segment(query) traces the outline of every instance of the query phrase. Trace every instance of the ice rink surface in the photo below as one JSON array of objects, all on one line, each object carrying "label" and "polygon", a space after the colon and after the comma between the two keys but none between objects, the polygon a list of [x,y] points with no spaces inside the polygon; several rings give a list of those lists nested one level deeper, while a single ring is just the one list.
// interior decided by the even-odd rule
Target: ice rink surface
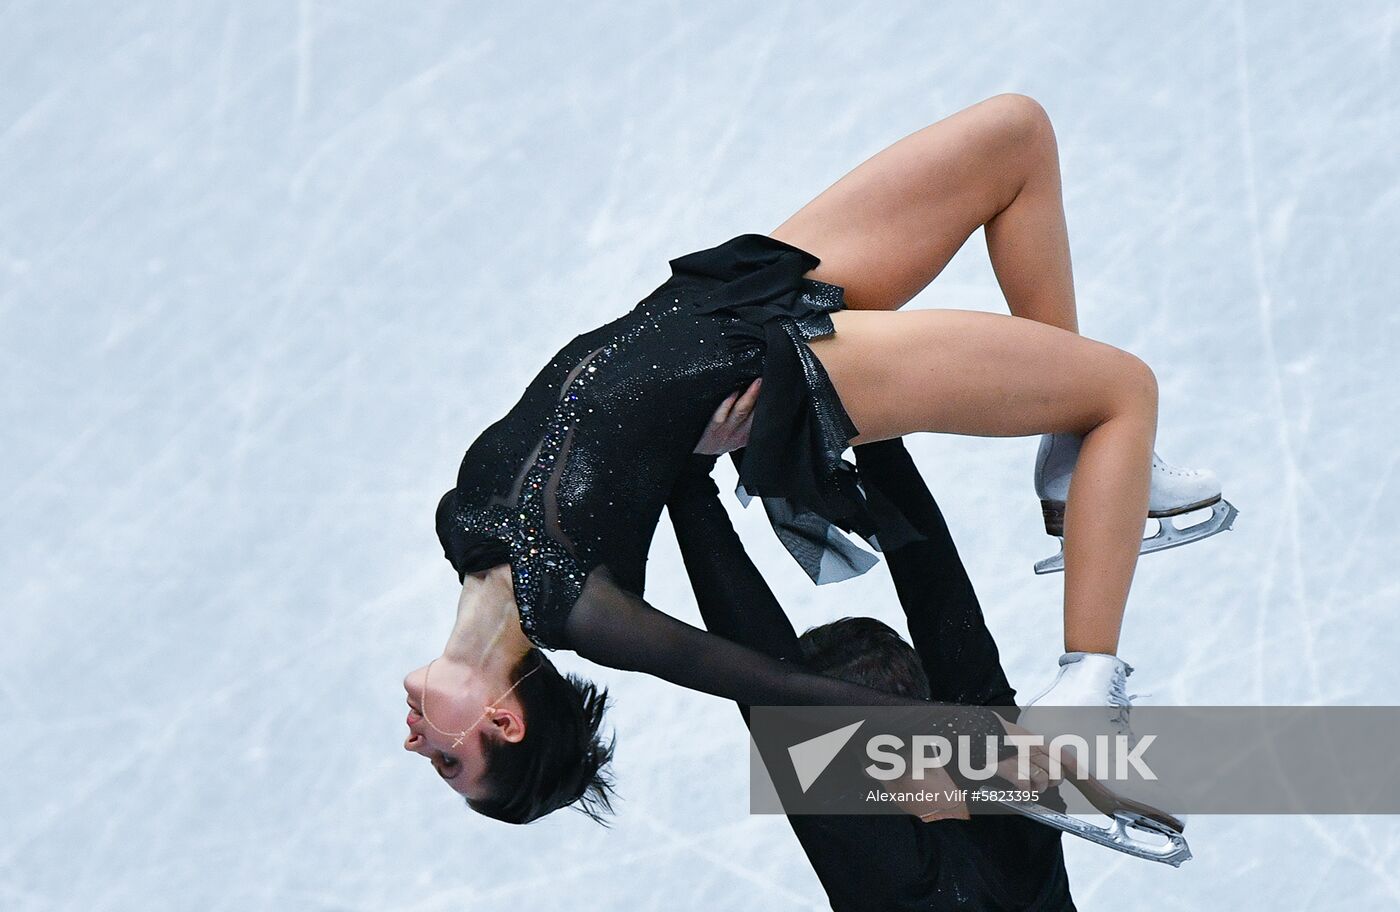
[{"label": "ice rink surface", "polygon": [[[799,910],[822,908],[822,892],[782,819],[748,816],[746,738],[732,706],[655,681],[561,660],[614,686],[621,813],[607,831],[570,812],[519,829],[472,817],[417,757],[404,752],[402,674],[438,653],[450,627],[457,583],[433,535],[433,510],[466,448],[561,343],[627,309],[668,276],[667,260],[745,232],[767,232],[861,160],[912,131],[998,92],[1026,92],[1047,107],[1058,134],[1083,331],[1143,355],[1162,381],[1159,449],[1169,461],[1216,469],[1242,513],[1234,533],[1141,562],[1121,650],[1155,704],[1390,704],[1400,700],[1397,359],[1400,355],[1400,7],[1393,3],[770,3],[505,5],[239,2],[89,4],[16,0],[0,5],[0,377],[3,622],[0,655],[0,908],[7,910]],[[1386,818],[1192,818],[1194,860],[1175,871],[1066,839],[1073,894],[1082,909],[1389,909],[1400,905],[1400,822]],[[1033,577],[1031,563],[1052,552],[1031,486],[1034,441],[923,437],[911,444],[949,518],[1018,688],[1040,686],[1058,654],[1060,577]],[[853,612],[895,619],[892,588],[879,568],[856,582],[815,590],[782,553],[758,513],[730,505],[799,627]],[[911,306],[1004,308],[979,235]],[[650,600],[696,621],[669,529],[661,529],[650,567]]]}]

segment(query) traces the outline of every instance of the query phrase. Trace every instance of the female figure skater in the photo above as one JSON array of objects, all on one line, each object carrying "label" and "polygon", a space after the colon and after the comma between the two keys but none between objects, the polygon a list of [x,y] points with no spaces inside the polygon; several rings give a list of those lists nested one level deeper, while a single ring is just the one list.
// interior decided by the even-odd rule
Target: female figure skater
[{"label": "female figure skater", "polygon": [[[852,171],[767,236],[750,234],[671,261],[673,275],[629,313],[568,343],[532,382],[518,403],[474,442],[437,514],[439,536],[463,583],[456,624],[440,657],[405,678],[411,710],[406,748],[425,756],[475,810],[500,819],[524,823],[578,800],[590,814],[607,808],[606,745],[597,735],[605,696],[585,681],[561,675],[538,647],[569,648],[598,663],[652,675],[749,705],[905,703],[887,694],[800,670],[676,620],[641,601],[646,552],[669,491],[720,402],[762,377],[734,406],[750,416],[739,478],[746,491],[763,497],[786,545],[818,582],[864,568],[830,524],[868,536],[900,527],[897,506],[857,479],[840,455],[848,445],[926,431],[996,436],[1056,433],[1080,447],[1064,509],[1066,650],[1056,682],[1040,700],[1049,705],[1124,705],[1125,664],[1114,654],[1154,477],[1156,379],[1139,358],[1078,335],[1055,139],[1044,110],[1024,95],[1003,95],[984,101],[898,141]],[[894,312],[932,280],[979,225],[1012,316],[940,310]],[[956,720],[957,734],[999,733],[1000,719],[970,707]],[[1155,477],[1200,479],[1158,468]]]}]

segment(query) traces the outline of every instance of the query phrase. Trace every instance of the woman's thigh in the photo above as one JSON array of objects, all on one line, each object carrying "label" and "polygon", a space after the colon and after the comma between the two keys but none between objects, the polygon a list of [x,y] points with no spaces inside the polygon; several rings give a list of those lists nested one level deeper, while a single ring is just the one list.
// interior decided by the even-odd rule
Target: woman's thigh
[{"label": "woman's thigh", "polygon": [[860,433],[855,443],[891,438],[923,430],[980,436],[1019,436],[1053,432],[1085,433],[1112,415],[1123,398],[1136,395],[1155,382],[1145,365],[1129,353],[1058,328],[1013,316],[968,311],[934,309],[892,313],[844,311],[832,315],[837,331],[831,336],[812,341],[811,349],[826,369],[845,408]]},{"label": "woman's thigh", "polygon": [[970,235],[1013,201],[1042,152],[1038,141],[1054,136],[1044,109],[1027,96],[1008,94],[987,99],[903,138],[856,167],[769,234],[775,238],[807,250],[822,261],[811,277],[844,287],[847,305],[854,309],[898,309],[933,280]]}]

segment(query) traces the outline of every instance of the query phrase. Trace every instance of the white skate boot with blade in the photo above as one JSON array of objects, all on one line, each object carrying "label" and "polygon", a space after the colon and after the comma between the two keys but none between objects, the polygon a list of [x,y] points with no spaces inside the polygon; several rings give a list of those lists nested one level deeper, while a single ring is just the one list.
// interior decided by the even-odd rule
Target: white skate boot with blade
[{"label": "white skate boot with blade", "polygon": [[[1197,541],[1229,529],[1238,513],[1233,505],[1222,499],[1222,486],[1214,473],[1205,470],[1185,469],[1168,465],[1154,451],[1149,498],[1148,518],[1158,521],[1158,532],[1143,539],[1139,553],[1147,554]],[[1035,466],[1035,490],[1041,501],[1047,534],[1063,539],[1065,506],[1073,470],[1078,459],[1083,438],[1070,434],[1048,434],[1042,436]],[[1175,527],[1172,518],[1206,508],[1212,508],[1211,515],[1202,521],[1181,529]],[[1063,553],[1038,562],[1034,568],[1037,575],[1063,570]]]},{"label": "white skate boot with blade", "polygon": [[[1104,717],[1112,721],[1111,734],[1131,736],[1129,717],[1131,699],[1126,690],[1126,679],[1133,671],[1132,667],[1116,656],[1107,654],[1076,652],[1067,652],[1059,660],[1059,672],[1051,684],[1026,704],[1027,711],[1022,716],[1035,716],[1030,707],[1105,707],[1113,710]],[[1034,725],[1021,721],[1026,727],[1034,729]]]},{"label": "white skate boot with blade", "polygon": [[[1049,738],[1059,734],[1078,734],[1094,746],[1096,737],[1104,737],[1116,746],[1118,736],[1127,739],[1121,743],[1130,748],[1137,740],[1131,728],[1130,712],[1133,698],[1126,692],[1126,679],[1133,671],[1132,667],[1115,655],[1069,651],[1059,659],[1059,672],[1050,686],[1026,703],[1019,722],[1025,727]],[[1038,711],[1046,707],[1082,708],[1086,711],[1074,713]],[[1083,759],[1092,767],[1096,754]],[[1102,711],[1090,711],[1102,707]]]},{"label": "white skate boot with blade", "polygon": [[[1075,787],[1103,817],[1067,814],[1032,801],[1003,801],[1004,806],[1046,825],[1129,855],[1178,867],[1193,856],[1183,834],[1184,821],[1126,793],[1118,783],[1111,789],[1096,779],[1083,775],[1067,776],[1060,787]],[[1052,684],[1029,702],[1017,721],[1022,727],[1050,738],[1064,732],[1046,731],[1068,721],[1068,715],[1047,711],[1047,707],[1106,707],[1103,719],[1085,719],[1077,713],[1073,733],[1091,739],[1094,735],[1125,736],[1129,745],[1133,740],[1128,714],[1132,698],[1126,693],[1126,679],[1133,669],[1115,655],[1073,652],[1060,657],[1060,671]],[[1093,757],[1079,757],[1081,771],[1094,775]]]}]

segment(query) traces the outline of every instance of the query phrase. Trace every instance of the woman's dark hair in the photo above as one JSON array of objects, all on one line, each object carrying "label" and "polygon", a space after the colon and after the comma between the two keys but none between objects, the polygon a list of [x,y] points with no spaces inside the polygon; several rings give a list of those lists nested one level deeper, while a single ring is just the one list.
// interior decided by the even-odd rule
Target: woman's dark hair
[{"label": "woman's dark hair", "polygon": [[930,699],[930,684],[917,652],[888,625],[870,617],[848,617],[807,630],[800,638],[804,663],[809,670],[897,695],[924,700]]},{"label": "woman's dark hair", "polygon": [[515,743],[488,737],[485,747],[487,781],[492,784],[490,797],[467,801],[468,806],[485,816],[515,824],[526,824],[570,804],[594,820],[604,824],[604,815],[611,813],[612,781],[605,769],[613,756],[614,738],[604,742],[599,732],[607,703],[607,691],[578,676],[561,674],[540,649],[531,649],[514,669],[511,676],[525,713],[525,737]]}]

